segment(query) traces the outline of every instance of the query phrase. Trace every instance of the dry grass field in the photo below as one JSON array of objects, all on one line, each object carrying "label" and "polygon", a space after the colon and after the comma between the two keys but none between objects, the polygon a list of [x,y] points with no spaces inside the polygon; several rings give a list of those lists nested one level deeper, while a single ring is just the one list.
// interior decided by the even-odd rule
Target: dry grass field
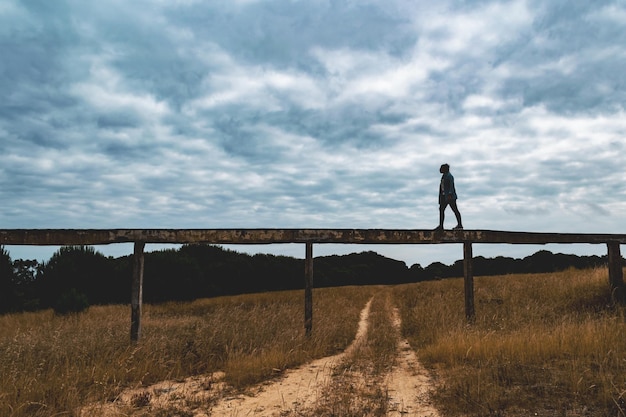
[{"label": "dry grass field", "polygon": [[126,388],[145,385],[164,380],[174,380],[193,375],[224,371],[229,385],[237,389],[274,376],[279,371],[344,349],[353,339],[361,308],[372,295],[372,288],[315,289],[315,326],[311,339],[304,336],[302,291],[247,295],[150,306],[145,306],[142,341],[136,345],[129,342],[130,311],[127,306],[91,307],[86,313],[72,317],[57,317],[50,311],[0,316],[0,417],[74,415],[83,404],[112,401]]},{"label": "dry grass field", "polygon": [[[146,387],[164,380],[181,381],[191,376],[223,373],[224,394],[248,390],[259,382],[278,378],[287,369],[343,351],[355,337],[362,308],[371,299],[369,329],[364,340],[333,370],[334,376],[313,408],[284,416],[389,416],[389,394],[385,376],[397,362],[398,337],[405,337],[435,377],[437,385],[433,398],[442,415],[454,416],[519,415],[556,416],[620,416],[626,414],[626,327],[623,308],[611,304],[606,270],[570,270],[562,273],[475,278],[476,322],[468,326],[464,316],[462,278],[386,287],[347,287],[314,290],[314,330],[311,338],[304,336],[302,291],[259,294],[144,306],[143,336],[139,344],[129,343],[129,306],[91,307],[86,313],[68,317],[55,316],[51,311],[0,316],[0,416],[77,416],[86,404],[109,404],[129,389]],[[121,415],[210,415],[215,398],[202,403],[149,410],[149,391],[136,397]],[[394,309],[400,312],[402,336],[393,324]]]},{"label": "dry grass field", "polygon": [[626,416],[626,325],[623,307],[613,305],[608,285],[608,272],[604,269],[592,270],[570,270],[560,273],[475,278],[476,321],[471,326],[467,324],[464,315],[462,280],[449,280],[423,283],[395,288],[396,300],[403,315],[403,331],[424,364],[440,378],[436,398],[438,407],[445,415],[495,416],[526,415],[549,416]]}]

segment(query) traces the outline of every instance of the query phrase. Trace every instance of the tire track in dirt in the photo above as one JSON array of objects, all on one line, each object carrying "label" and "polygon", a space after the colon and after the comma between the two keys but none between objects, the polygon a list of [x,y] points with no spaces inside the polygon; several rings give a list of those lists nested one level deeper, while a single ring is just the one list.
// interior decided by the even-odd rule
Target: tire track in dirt
[{"label": "tire track in dirt", "polygon": [[[276,417],[313,409],[327,388],[332,386],[334,369],[345,359],[354,352],[365,339],[368,331],[370,307],[374,299],[370,299],[360,313],[358,329],[353,341],[342,353],[319,359],[294,369],[286,370],[281,378],[257,385],[249,390],[249,394],[227,395],[222,381],[223,373],[188,378],[183,381],[164,381],[152,386],[123,391],[114,403],[87,406],[78,412],[82,417],[93,416],[121,416],[135,413],[129,410],[138,406],[132,403],[145,399],[152,410],[182,410],[196,417],[218,416],[223,417]],[[426,370],[419,362],[407,340],[401,338],[399,312],[393,309],[393,322],[398,339],[398,350],[395,362],[390,373],[384,376],[382,383],[388,394],[388,408],[387,417],[439,417],[439,413],[430,403],[430,393],[433,388],[432,380]]]},{"label": "tire track in dirt", "polygon": [[398,309],[393,309],[393,322],[398,334],[398,353],[395,365],[385,379],[385,383],[387,387],[389,400],[388,417],[439,417],[439,413],[430,401],[430,394],[434,386],[428,371],[422,366],[407,340],[401,338],[401,321]]},{"label": "tire track in dirt", "polygon": [[[285,372],[284,378],[261,387],[259,391],[252,396],[241,396],[221,401],[212,410],[212,416],[241,417],[245,416],[276,417],[289,412],[303,411],[312,408],[318,400],[324,388],[332,383],[334,368],[353,352],[365,338],[369,325],[368,319],[372,300],[371,298],[361,312],[358,330],[354,340],[344,352],[333,356],[320,359],[295,369]],[[389,405],[387,417],[440,417],[439,413],[430,401],[430,394],[434,387],[432,380],[428,372],[420,363],[415,353],[406,339],[400,337],[401,320],[397,309],[393,309],[393,324],[398,334],[398,351],[395,364],[389,374],[384,377],[383,383],[387,391]]]},{"label": "tire track in dirt", "polygon": [[220,400],[211,410],[213,416],[240,417],[248,416],[269,417],[277,416],[289,411],[306,409],[314,405],[323,388],[331,381],[334,368],[360,344],[367,333],[368,327],[368,318],[372,299],[370,299],[361,312],[359,324],[355,338],[346,350],[336,355],[319,359],[295,369],[285,371],[284,376],[279,380],[261,385],[252,396],[241,395]]}]

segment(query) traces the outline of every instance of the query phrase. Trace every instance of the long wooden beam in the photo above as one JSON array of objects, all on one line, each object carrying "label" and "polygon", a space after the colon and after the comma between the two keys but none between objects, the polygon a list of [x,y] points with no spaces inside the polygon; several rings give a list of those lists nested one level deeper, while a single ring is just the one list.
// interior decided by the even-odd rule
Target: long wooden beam
[{"label": "long wooden beam", "polygon": [[619,244],[626,244],[626,234],[551,233],[480,230],[444,231],[395,229],[0,229],[0,245],[98,245],[141,241],[147,243],[177,244],[198,243],[229,244],[314,243],[361,244],[428,244],[473,242],[478,243],[542,244],[557,243],[571,244],[576,243],[598,244],[612,242]]},{"label": "long wooden beam", "polygon": [[464,243],[465,308],[468,321],[474,321],[474,303],[472,253],[472,243],[546,244],[551,243],[575,243],[604,244],[608,245],[609,271],[609,281],[616,300],[623,302],[626,297],[623,282],[620,244],[626,244],[626,234],[543,233],[481,230],[469,230],[453,231],[449,230],[365,229],[0,229],[0,245],[98,245],[131,242],[135,244],[131,304],[131,341],[139,341],[141,334],[141,318],[144,259],[143,252],[146,243],[182,244],[191,243],[244,244],[306,243],[305,272],[305,330],[308,336],[312,329],[313,243],[369,244],[415,244]]}]

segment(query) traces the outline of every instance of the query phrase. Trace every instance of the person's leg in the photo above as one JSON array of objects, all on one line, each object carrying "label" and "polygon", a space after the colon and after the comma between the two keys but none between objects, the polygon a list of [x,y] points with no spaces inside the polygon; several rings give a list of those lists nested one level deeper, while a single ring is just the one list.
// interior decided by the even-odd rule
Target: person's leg
[{"label": "person's leg", "polygon": [[445,212],[445,208],[446,208],[448,204],[445,202],[444,203],[440,203],[439,208],[439,229],[443,229],[444,224]]},{"label": "person's leg", "polygon": [[460,228],[464,227],[462,225],[461,215],[458,209],[456,202],[456,200],[450,202],[450,206],[454,213],[456,217],[457,221],[457,228]]}]

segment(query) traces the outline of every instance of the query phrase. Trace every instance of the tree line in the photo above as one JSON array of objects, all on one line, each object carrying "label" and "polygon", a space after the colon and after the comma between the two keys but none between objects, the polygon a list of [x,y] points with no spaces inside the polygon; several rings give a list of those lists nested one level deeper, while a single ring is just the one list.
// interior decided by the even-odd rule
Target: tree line
[{"label": "tree line", "polygon": [[[304,288],[304,259],[266,254],[251,255],[230,250],[214,245],[193,244],[171,249],[145,253],[145,261],[143,298],[145,302],[187,301],[199,298]],[[0,313],[51,308],[58,312],[78,311],[92,304],[129,303],[132,271],[132,255],[115,258],[105,256],[90,246],[68,246],[60,248],[47,262],[20,259],[12,260],[8,251],[0,246]],[[314,258],[314,287],[355,285],[396,284],[463,276],[463,261],[459,260],[448,266],[437,261],[424,268],[418,263],[408,267],[404,262],[388,258],[371,251],[358,253],[318,257]],[[480,256],[473,259],[474,275],[501,275],[517,273],[554,272],[572,267],[580,269],[606,265],[606,256],[583,256],[556,254],[543,250],[522,259],[506,257],[486,258]]]}]

